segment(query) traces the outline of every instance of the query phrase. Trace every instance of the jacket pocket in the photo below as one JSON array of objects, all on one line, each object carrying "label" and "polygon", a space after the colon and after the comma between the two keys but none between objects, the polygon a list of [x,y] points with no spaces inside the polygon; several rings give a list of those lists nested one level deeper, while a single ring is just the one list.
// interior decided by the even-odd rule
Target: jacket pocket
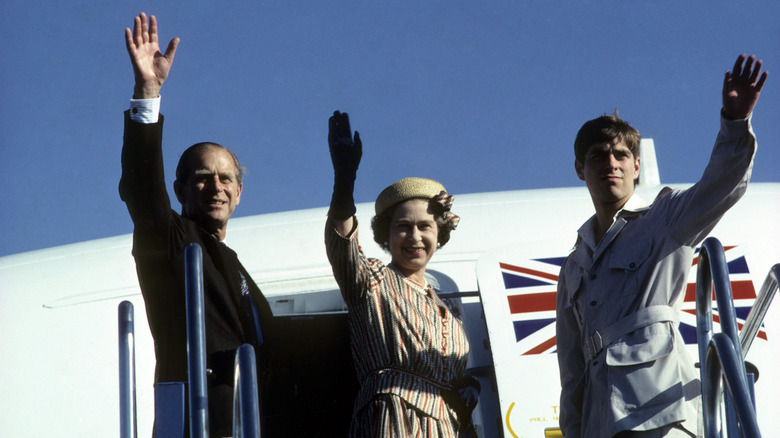
[{"label": "jacket pocket", "polygon": [[655,411],[662,406],[667,406],[681,401],[683,397],[681,375],[678,355],[674,352],[675,340],[670,322],[658,322],[624,336],[617,342],[607,347],[606,356],[607,372],[610,390],[613,414],[620,418],[626,414],[638,410]]},{"label": "jacket pocket", "polygon": [[610,274],[610,283],[618,288],[617,292],[619,296],[638,294],[639,288],[639,271],[647,261],[653,249],[653,242],[651,238],[638,241],[631,241],[621,242],[612,249],[607,264]]},{"label": "jacket pocket", "polygon": [[637,271],[643,264],[651,253],[653,248],[653,242],[651,238],[638,241],[631,241],[621,242],[613,248],[612,248],[608,265],[609,269],[620,269],[628,271]]}]

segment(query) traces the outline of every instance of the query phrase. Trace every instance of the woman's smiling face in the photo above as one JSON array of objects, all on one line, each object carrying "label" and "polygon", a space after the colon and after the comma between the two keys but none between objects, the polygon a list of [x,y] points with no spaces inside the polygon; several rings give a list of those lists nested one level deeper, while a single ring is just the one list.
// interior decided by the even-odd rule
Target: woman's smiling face
[{"label": "woman's smiling face", "polygon": [[388,240],[393,266],[406,276],[424,284],[423,276],[427,264],[436,250],[438,242],[438,227],[433,212],[430,208],[428,200],[420,199],[411,199],[395,206],[393,216],[390,222]]}]

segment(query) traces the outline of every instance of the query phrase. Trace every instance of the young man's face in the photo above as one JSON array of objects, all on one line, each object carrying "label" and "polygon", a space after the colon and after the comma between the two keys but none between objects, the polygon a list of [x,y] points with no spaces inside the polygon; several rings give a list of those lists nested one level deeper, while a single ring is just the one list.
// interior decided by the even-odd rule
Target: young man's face
[{"label": "young man's face", "polygon": [[589,148],[582,163],[575,161],[575,167],[578,177],[586,183],[594,203],[609,204],[622,204],[634,193],[634,182],[638,175],[640,165],[639,158],[634,156],[624,142],[617,140],[611,143],[596,143]]}]

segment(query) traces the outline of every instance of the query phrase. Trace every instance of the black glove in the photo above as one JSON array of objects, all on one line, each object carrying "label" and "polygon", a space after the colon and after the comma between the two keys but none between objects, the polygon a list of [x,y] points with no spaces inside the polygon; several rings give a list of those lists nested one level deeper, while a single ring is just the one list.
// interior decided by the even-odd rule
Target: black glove
[{"label": "black glove", "polygon": [[335,219],[345,220],[353,216],[356,211],[353,195],[356,174],[362,155],[362,144],[358,132],[354,132],[354,141],[350,128],[348,114],[335,111],[333,116],[329,120],[329,131],[328,138],[330,153],[334,169],[334,186],[332,198],[328,215]]},{"label": "black glove", "polygon": [[472,422],[472,413],[478,403],[481,386],[478,380],[474,376],[467,375],[453,382],[453,390],[445,391],[442,393],[445,400],[456,412],[459,424],[457,438],[477,438],[476,429]]}]

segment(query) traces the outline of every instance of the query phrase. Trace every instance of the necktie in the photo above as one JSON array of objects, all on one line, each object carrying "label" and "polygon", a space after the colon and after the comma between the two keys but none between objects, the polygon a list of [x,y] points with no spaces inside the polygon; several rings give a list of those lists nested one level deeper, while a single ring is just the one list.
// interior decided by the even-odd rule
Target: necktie
[{"label": "necktie", "polygon": [[259,311],[256,304],[249,291],[248,283],[243,274],[239,271],[241,282],[241,294],[242,306],[245,318],[245,319],[252,326],[246,331],[250,341],[255,347],[260,347],[263,343],[263,339],[260,321]]}]

